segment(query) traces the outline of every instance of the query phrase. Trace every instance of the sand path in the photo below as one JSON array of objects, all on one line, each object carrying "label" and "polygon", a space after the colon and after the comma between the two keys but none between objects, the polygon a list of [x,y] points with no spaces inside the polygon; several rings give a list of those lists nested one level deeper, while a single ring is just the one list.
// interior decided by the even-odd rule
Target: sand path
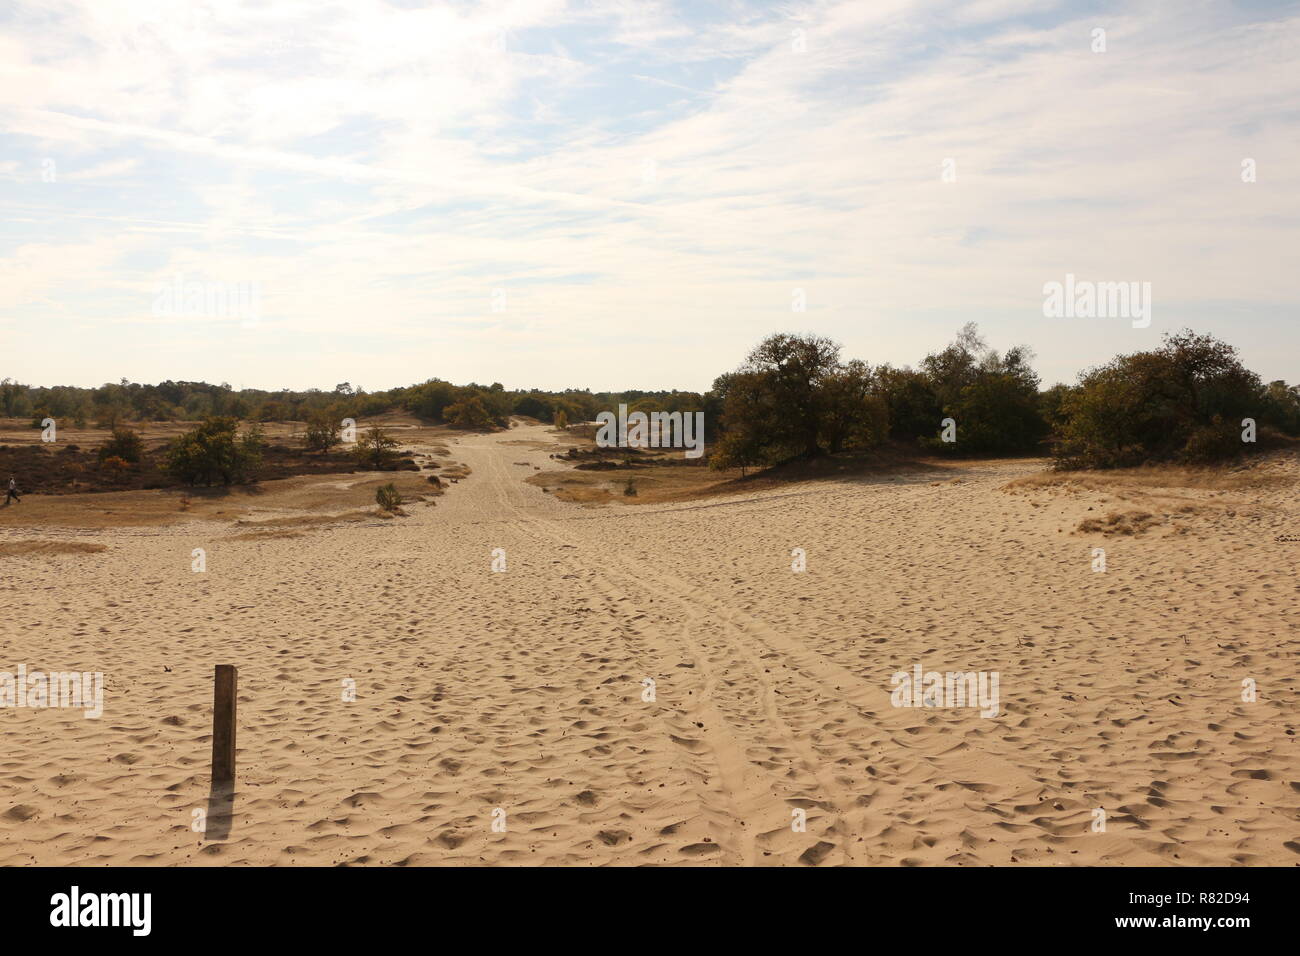
[{"label": "sand path", "polygon": [[[1293,863],[1300,859],[1295,738],[1296,561],[1300,546],[1269,543],[1272,529],[1295,525],[1296,508],[1282,497],[1201,539],[1109,541],[1109,572],[1091,573],[1090,542],[1068,533],[1066,505],[1039,507],[996,490],[1033,463],[970,466],[961,483],[936,485],[931,474],[812,485],[701,504],[584,509],[564,504],[521,480],[548,462],[546,429],[526,426],[456,441],[450,456],[474,469],[432,507],[414,506],[410,518],[330,527],[297,539],[239,540],[212,523],[72,536],[110,545],[108,553],[6,562],[0,666],[104,671],[108,693],[101,721],[58,710],[0,710],[0,864],[121,863],[674,864]],[[206,834],[192,831],[194,810],[207,811],[212,664],[240,667],[239,785],[229,819],[214,805]],[[928,670],[999,670],[1002,714],[890,707],[890,674],[919,662]],[[1240,677],[1258,680],[1261,700],[1240,702]],[[808,550],[808,572],[790,572],[793,547]],[[190,573],[193,547],[207,550],[208,572]],[[1107,832],[1091,831],[1094,808],[1107,808]],[[507,571],[493,573],[494,549],[503,549]],[[343,700],[344,680],[356,681],[356,701]]]}]

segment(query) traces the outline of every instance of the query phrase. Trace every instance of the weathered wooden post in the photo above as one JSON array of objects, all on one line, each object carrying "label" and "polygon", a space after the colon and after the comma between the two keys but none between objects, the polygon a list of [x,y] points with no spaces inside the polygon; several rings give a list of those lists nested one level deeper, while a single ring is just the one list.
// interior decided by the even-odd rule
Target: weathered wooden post
[{"label": "weathered wooden post", "polygon": [[212,752],[212,782],[214,786],[233,786],[235,773],[237,669],[234,665],[215,665]]}]

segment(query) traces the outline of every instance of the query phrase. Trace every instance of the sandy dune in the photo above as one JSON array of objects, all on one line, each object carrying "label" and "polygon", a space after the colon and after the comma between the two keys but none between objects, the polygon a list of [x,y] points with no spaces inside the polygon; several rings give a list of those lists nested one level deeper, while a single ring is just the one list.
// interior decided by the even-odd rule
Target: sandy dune
[{"label": "sandy dune", "polygon": [[[1092,498],[999,490],[1040,463],[972,463],[955,483],[920,474],[858,482],[820,483],[709,503],[592,509],[559,503],[522,480],[549,458],[519,440],[548,440],[541,426],[461,439],[451,451],[473,474],[409,518],[304,529],[301,537],[248,538],[211,523],[101,531],[4,529],[0,542],[40,538],[108,545],[107,552],[5,555],[0,669],[103,670],[107,689],[102,720],[65,710],[0,709],[0,864],[1098,864],[1300,864],[1300,768],[1295,741],[1299,544],[1273,540],[1300,527],[1294,487],[1234,495],[1248,504],[1189,517],[1189,533],[1109,537],[1074,532]],[[233,815],[194,833],[191,811],[207,808],[213,664],[239,666],[239,778]],[[891,675],[919,663],[927,670],[999,671],[1002,712],[891,707]],[[807,572],[791,573],[791,548],[807,549]],[[207,549],[207,573],[190,572],[194,547]],[[1107,548],[1107,572],[1092,571],[1092,547]],[[1241,701],[1242,679],[1257,681],[1259,701]],[[1106,809],[1106,832],[1092,832],[1094,808]],[[490,570],[496,548],[505,549],[507,572]],[[342,701],[344,679],[356,680],[357,701]],[[806,810],[806,833],[792,829],[793,810]],[[655,701],[642,700],[644,679],[655,681]],[[505,833],[492,830],[495,809],[504,810]]]}]

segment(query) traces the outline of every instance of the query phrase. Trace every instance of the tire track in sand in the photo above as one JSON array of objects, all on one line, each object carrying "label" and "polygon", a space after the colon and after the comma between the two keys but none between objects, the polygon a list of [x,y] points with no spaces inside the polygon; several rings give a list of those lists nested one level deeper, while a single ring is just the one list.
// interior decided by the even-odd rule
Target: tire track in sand
[{"label": "tire track in sand", "polygon": [[[685,582],[644,565],[631,566],[622,558],[605,552],[601,572],[592,574],[590,582],[612,608],[628,600],[625,594],[646,591],[672,599],[679,609],[677,643],[690,657],[698,678],[698,693],[689,692],[683,706],[686,727],[673,728],[670,739],[691,753],[702,742],[711,753],[721,779],[723,797],[729,809],[730,827],[737,838],[739,863],[755,864],[760,842],[773,847],[765,853],[794,852],[802,862],[821,863],[837,848],[843,862],[856,862],[852,798],[835,780],[809,742],[796,733],[782,717],[776,702],[780,694],[755,650],[731,621],[731,612],[719,612],[687,597],[692,592]],[[481,446],[499,508],[510,511],[513,521],[552,541],[558,554],[566,547],[590,552],[587,543],[567,533],[563,523],[525,512],[513,501],[524,493],[506,473],[500,456]],[[790,825],[793,807],[828,813],[833,819],[817,842],[795,838]],[[720,626],[712,640],[692,637],[712,630],[710,621]]]}]

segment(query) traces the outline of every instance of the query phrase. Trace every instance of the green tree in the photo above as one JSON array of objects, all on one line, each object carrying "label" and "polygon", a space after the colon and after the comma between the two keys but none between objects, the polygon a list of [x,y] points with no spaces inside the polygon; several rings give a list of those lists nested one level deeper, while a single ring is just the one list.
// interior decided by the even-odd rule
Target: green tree
[{"label": "green tree", "polygon": [[391,470],[397,458],[396,449],[399,443],[390,436],[377,425],[373,425],[357,442],[353,454],[361,465],[372,470]]},{"label": "green tree", "polygon": [[772,463],[798,456],[815,457],[824,453],[822,441],[826,405],[821,391],[828,377],[843,370],[839,362],[840,345],[828,339],[809,334],[799,335],[782,333],[767,337],[750,353],[738,371],[715,381],[715,390],[723,391],[723,436],[718,451],[721,462]]},{"label": "green tree", "polygon": [[0,414],[7,418],[21,418],[31,413],[31,403],[28,396],[29,390],[28,386],[16,382],[9,378],[5,378],[0,383]]},{"label": "green tree", "polygon": [[713,385],[713,392],[717,395],[721,409],[721,426],[709,459],[710,468],[719,469],[741,468],[743,474],[746,469],[778,462],[789,449],[774,450],[765,428],[774,398],[763,375],[755,372],[738,371],[718,376]]},{"label": "green tree", "polygon": [[[986,345],[974,323],[967,323],[948,347],[925,358],[922,364],[929,388],[941,410],[940,418],[951,417],[957,424],[957,443],[944,443],[934,436],[923,440],[929,447],[946,452],[1001,454],[1033,451],[1046,433],[1049,426],[1042,416],[1038,391],[1039,379],[1031,367],[1032,353],[1026,346],[1015,346],[1000,354]],[[935,436],[941,425],[936,419],[929,428],[929,435]]]},{"label": "green tree", "polygon": [[143,441],[134,430],[119,427],[113,431],[111,437],[98,449],[98,457],[101,462],[110,457],[116,457],[130,463],[139,463],[143,453]]},{"label": "green tree", "polygon": [[479,396],[474,395],[465,398],[447,407],[444,412],[445,420],[448,425],[460,428],[471,428],[486,427],[493,424],[493,416]]},{"label": "green tree", "polygon": [[1242,417],[1262,417],[1268,409],[1267,393],[1257,375],[1241,365],[1235,348],[1210,336],[1186,331],[1166,335],[1159,349],[1120,356],[1081,375],[1079,387],[1062,401],[1063,422],[1055,452],[1059,466],[1112,467],[1135,465],[1150,460],[1208,461],[1237,455],[1246,449],[1239,436]]},{"label": "green tree", "polygon": [[902,440],[913,440],[934,434],[943,415],[942,408],[925,373],[908,367],[898,369],[885,364],[876,370],[877,386],[887,406],[890,438]]},{"label": "green tree", "polygon": [[318,452],[326,452],[341,441],[338,428],[333,417],[328,412],[322,411],[314,413],[308,418],[304,438],[304,443],[307,450]]},{"label": "green tree", "polygon": [[456,388],[448,382],[433,379],[408,389],[404,403],[405,407],[418,417],[439,421],[443,420],[445,408],[453,403],[456,397]]},{"label": "green tree", "polygon": [[209,486],[216,484],[228,485],[253,480],[261,460],[261,434],[256,428],[240,439],[237,434],[238,420],[228,417],[209,417],[193,430],[180,436],[171,443],[165,455],[166,469],[172,477],[192,485],[202,484]]},{"label": "green tree", "polygon": [[888,409],[883,397],[877,393],[877,383],[871,368],[859,360],[854,360],[826,374],[821,382],[817,397],[819,409],[819,441],[832,453],[853,449],[871,448],[886,439],[888,431]]}]

